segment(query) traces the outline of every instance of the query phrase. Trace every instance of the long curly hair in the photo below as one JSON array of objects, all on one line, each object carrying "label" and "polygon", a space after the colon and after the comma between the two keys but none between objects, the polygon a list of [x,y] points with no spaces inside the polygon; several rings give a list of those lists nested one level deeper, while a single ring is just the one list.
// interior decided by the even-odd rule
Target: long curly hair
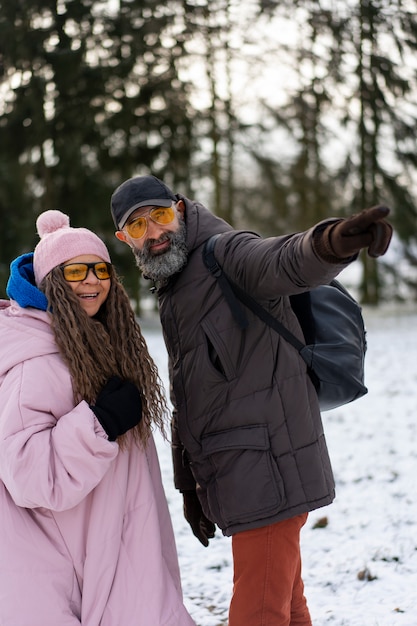
[{"label": "long curly hair", "polygon": [[[97,395],[110,376],[116,375],[137,385],[142,398],[142,418],[139,424],[131,431],[136,441],[146,443],[154,424],[166,437],[165,419],[167,415],[167,404],[157,369],[149,353],[139,325],[136,320],[126,292],[112,265],[111,274],[111,285],[107,299],[96,316],[90,318],[82,308],[77,297],[63,277],[62,271],[56,266],[43,280],[40,287],[47,297],[52,327],[57,345],[71,375],[75,402],[85,399],[89,404],[94,404]],[[117,439],[122,448],[126,443],[126,434]]]}]

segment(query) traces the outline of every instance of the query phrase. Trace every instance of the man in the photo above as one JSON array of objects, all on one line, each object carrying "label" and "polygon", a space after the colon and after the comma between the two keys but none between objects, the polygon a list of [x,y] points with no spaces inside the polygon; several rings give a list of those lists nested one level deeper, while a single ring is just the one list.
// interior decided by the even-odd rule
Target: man
[{"label": "man", "polygon": [[374,258],[387,251],[393,229],[384,219],[390,211],[384,207],[373,207],[347,219],[329,219],[300,234],[264,239],[251,232],[237,231],[200,204],[170,190],[164,182],[152,176],[140,176],[127,180],[114,191],[110,205],[118,239],[130,245],[140,270],[155,284],[165,342],[168,350],[174,409],[172,428],[175,485],[184,495],[184,514],[195,535],[206,547],[218,524],[225,535],[231,535],[234,564],[234,583],[228,626],[312,626],[303,590],[299,537],[308,512],[331,503],[334,497],[334,483],[315,390],[297,351],[248,311],[249,325],[243,332],[238,326],[216,280],[205,267],[202,252],[207,238],[220,232],[215,249],[216,258],[229,277],[262,304],[302,340],[301,330],[289,303],[289,296],[329,282],[355,258],[363,247]]}]

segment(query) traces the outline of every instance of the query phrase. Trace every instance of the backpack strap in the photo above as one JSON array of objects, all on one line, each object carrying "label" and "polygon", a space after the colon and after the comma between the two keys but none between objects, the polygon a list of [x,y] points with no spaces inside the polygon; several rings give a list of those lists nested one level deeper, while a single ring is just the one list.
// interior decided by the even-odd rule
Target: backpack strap
[{"label": "backpack strap", "polygon": [[204,263],[210,271],[217,279],[226,299],[237,322],[242,326],[239,320],[243,314],[245,321],[245,329],[248,324],[247,318],[239,305],[237,298],[242,302],[256,315],[265,323],[271,327],[296,349],[300,353],[306,346],[280,322],[274,317],[246,292],[226,276],[215,257],[214,252],[215,245],[217,240],[220,235],[218,234],[209,238],[205,244],[203,254]]},{"label": "backpack strap", "polygon": [[204,245],[203,258],[205,265],[217,280],[222,290],[226,300],[239,327],[243,330],[248,327],[248,320],[245,312],[233,292],[232,286],[217,261],[214,254],[214,250],[216,242],[220,234],[216,234],[209,238]]}]

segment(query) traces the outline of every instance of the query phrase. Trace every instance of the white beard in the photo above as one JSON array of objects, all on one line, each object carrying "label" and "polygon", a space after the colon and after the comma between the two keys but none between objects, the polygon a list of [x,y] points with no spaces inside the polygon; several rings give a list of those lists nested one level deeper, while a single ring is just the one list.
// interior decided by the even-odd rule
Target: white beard
[{"label": "white beard", "polygon": [[133,247],[133,253],[135,257],[137,265],[145,277],[149,278],[155,281],[162,281],[167,279],[181,270],[186,265],[188,256],[188,250],[186,244],[186,226],[182,218],[179,222],[178,230],[174,232],[168,232],[157,241],[170,240],[171,244],[169,249],[158,254],[152,254],[150,251],[150,245],[154,244],[156,240],[148,240],[141,251]]}]

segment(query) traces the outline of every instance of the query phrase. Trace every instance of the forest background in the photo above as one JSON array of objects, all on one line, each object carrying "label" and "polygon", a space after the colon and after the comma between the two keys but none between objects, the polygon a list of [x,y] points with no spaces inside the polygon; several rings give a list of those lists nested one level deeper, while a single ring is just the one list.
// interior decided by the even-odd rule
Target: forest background
[{"label": "forest background", "polygon": [[116,241],[109,209],[110,194],[123,180],[134,175],[152,173],[165,180],[176,191],[200,201],[237,228],[250,228],[265,236],[302,230],[329,216],[345,216],[377,203],[391,206],[395,237],[389,256],[377,261],[363,255],[357,288],[361,302],[372,305],[388,300],[417,301],[417,7],[416,0],[0,0],[0,297],[4,297],[10,260],[36,246],[35,218],[46,209],[59,209],[69,214],[72,226],[87,226],[104,238],[139,314],[145,288],[127,247]]}]

